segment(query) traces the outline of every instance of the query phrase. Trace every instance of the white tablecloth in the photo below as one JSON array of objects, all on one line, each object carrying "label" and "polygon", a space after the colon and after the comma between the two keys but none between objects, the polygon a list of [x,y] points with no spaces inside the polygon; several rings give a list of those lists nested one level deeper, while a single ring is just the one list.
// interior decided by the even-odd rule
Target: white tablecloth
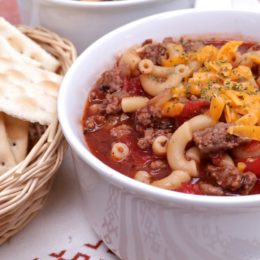
[{"label": "white tablecloth", "polygon": [[97,260],[101,259],[108,260],[113,260],[117,259],[100,240],[89,226],[85,218],[83,213],[79,189],[79,185],[77,181],[70,151],[68,151],[55,180],[54,185],[45,206],[32,221],[19,233],[8,242],[1,246],[0,255],[0,260],[31,260],[35,259],[44,260],[51,259],[68,260],[72,259],[77,260],[85,260],[89,259]]}]

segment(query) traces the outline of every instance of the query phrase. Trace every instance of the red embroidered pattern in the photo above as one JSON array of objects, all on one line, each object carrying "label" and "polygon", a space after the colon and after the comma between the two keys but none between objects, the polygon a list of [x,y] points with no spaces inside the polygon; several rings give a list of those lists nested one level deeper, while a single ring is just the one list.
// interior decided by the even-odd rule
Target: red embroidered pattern
[{"label": "red embroidered pattern", "polygon": [[[106,256],[110,259],[109,255],[116,257],[112,251],[107,248],[106,247],[102,240],[100,240],[93,244],[91,243],[86,243],[79,247],[70,249],[62,250],[58,252],[53,252],[49,254],[49,257],[56,260],[97,260],[96,256],[92,255],[93,251],[97,251],[97,253],[101,253],[102,257],[97,259],[106,259],[104,253],[108,255]],[[32,260],[45,260],[42,258],[36,257]]]},{"label": "red embroidered pattern", "polygon": [[78,253],[71,259],[74,260],[89,260],[90,258],[91,257],[85,254],[79,253]]},{"label": "red embroidered pattern", "polygon": [[102,243],[104,241],[100,240],[94,245],[89,243],[85,244],[84,245],[91,248],[95,249],[99,249],[98,248]]},{"label": "red embroidered pattern", "polygon": [[63,250],[58,253],[50,253],[49,256],[57,258],[59,260],[67,260],[61,257],[65,254],[66,250]]}]

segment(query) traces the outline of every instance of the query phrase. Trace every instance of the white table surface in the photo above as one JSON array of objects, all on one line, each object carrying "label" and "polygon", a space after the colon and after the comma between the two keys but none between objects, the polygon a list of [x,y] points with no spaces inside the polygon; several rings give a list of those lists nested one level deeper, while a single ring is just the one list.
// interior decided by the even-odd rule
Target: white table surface
[{"label": "white table surface", "polygon": [[[65,156],[63,163],[57,174],[56,178],[48,199],[44,207],[32,221],[19,233],[9,241],[0,247],[0,260],[31,260],[35,259],[44,260],[49,259],[70,260],[68,259],[83,260],[88,259],[87,256],[94,260],[102,259],[107,260],[118,259],[110,253],[104,244],[99,239],[89,226],[81,208],[82,204],[80,195],[79,186],[76,178],[70,149]],[[84,244],[98,245],[96,250]],[[61,253],[60,257],[50,256],[51,253],[57,254]],[[62,250],[66,251],[62,254]]]}]

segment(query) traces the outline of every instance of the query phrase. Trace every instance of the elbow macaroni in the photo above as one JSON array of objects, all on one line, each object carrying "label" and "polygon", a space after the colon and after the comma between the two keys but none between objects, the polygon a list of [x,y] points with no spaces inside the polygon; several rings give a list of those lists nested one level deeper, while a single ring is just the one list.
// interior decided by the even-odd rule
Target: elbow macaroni
[{"label": "elbow macaroni", "polygon": [[152,182],[151,184],[154,186],[159,187],[165,189],[173,190],[177,189],[181,187],[183,183],[186,183],[190,181],[191,179],[190,175],[187,172],[179,170],[175,170],[168,176],[164,178],[157,181]]},{"label": "elbow macaroni", "polygon": [[223,158],[221,158],[222,160],[220,161],[220,165],[223,166],[233,166],[235,165],[233,160],[232,159],[228,154],[224,154]]},{"label": "elbow macaroni", "polygon": [[149,74],[155,77],[166,77],[175,72],[176,72],[176,68],[172,67],[172,68],[155,65],[154,65],[152,61],[148,59],[144,59],[139,62],[139,69],[141,73],[145,74]]},{"label": "elbow macaroni", "polygon": [[145,91],[146,92],[152,96],[156,96],[157,95],[164,90],[168,88],[176,87],[182,80],[182,78],[180,75],[172,74],[168,76],[168,77],[164,82],[160,82],[153,78],[149,75],[141,75],[140,78],[141,84],[143,88]]},{"label": "elbow macaroni", "polygon": [[195,146],[190,148],[186,151],[186,158],[189,160],[193,160],[198,163],[199,163],[201,159],[201,155],[199,149]]},{"label": "elbow macaroni", "polygon": [[175,73],[181,77],[184,78],[188,77],[190,75],[191,71],[189,67],[183,64],[180,64],[176,66],[175,69]]},{"label": "elbow macaroni", "polygon": [[166,154],[168,139],[166,136],[157,136],[154,140],[152,144],[152,147],[153,153],[159,156],[163,156],[166,155]]},{"label": "elbow macaroni", "polygon": [[144,107],[148,103],[149,99],[145,97],[141,96],[133,96],[129,97],[126,97],[122,98],[121,103],[121,105],[123,112],[128,113],[134,112],[140,108]]},{"label": "elbow macaroni", "polygon": [[134,177],[134,179],[138,180],[138,181],[148,184],[152,183],[151,182],[151,175],[146,171],[145,171],[139,170],[141,171],[137,171]]},{"label": "elbow macaroni", "polygon": [[121,142],[117,142],[112,145],[111,153],[112,157],[113,160],[117,161],[121,161],[125,159],[127,158],[125,157],[127,157],[129,153],[129,149],[127,145]]},{"label": "elbow macaroni", "polygon": [[139,69],[141,73],[146,74],[151,74],[153,71],[153,67],[154,65],[152,61],[148,59],[144,59],[140,61],[138,67],[139,65]]},{"label": "elbow macaroni", "polygon": [[167,159],[170,166],[172,170],[180,170],[189,173],[192,178],[198,176],[198,171],[197,166],[195,160],[187,160],[185,156],[185,149],[187,145],[192,139],[192,133],[196,130],[200,130],[212,126],[213,122],[212,119],[205,115],[199,115],[187,121],[180,126],[173,134],[170,139],[168,143],[167,150]]},{"label": "elbow macaroni", "polygon": [[134,49],[130,49],[122,55],[118,63],[119,67],[120,67],[122,72],[124,72],[124,74],[128,76],[135,71],[141,59],[137,54],[135,50]]},{"label": "elbow macaroni", "polygon": [[[187,66],[183,64],[180,64],[175,67],[165,67],[154,65],[152,61],[148,59],[144,59],[139,62],[139,71],[144,74],[140,76],[141,83],[144,90],[149,94],[153,96],[155,96],[165,89],[173,87],[176,87],[180,82],[181,84],[182,79],[188,77],[192,70]],[[161,82],[159,78],[166,78],[166,80]]]}]

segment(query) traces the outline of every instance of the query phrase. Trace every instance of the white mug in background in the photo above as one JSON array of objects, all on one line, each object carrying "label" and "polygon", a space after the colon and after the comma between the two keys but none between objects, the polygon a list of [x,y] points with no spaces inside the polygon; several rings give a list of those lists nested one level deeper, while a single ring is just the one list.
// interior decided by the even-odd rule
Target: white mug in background
[{"label": "white mug in background", "polygon": [[75,45],[79,54],[93,42],[106,33],[130,21],[149,15],[174,9],[193,8],[194,0],[133,0],[98,2],[88,2],[68,0],[18,0],[22,23],[31,26],[35,26],[39,25],[51,30],[72,41]]}]

